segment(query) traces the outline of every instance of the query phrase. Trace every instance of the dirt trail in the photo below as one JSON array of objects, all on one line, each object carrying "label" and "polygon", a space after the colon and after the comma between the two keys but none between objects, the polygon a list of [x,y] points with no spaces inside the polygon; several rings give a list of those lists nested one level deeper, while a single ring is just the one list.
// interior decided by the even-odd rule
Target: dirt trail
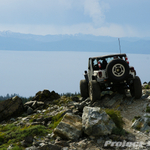
[{"label": "dirt trail", "polygon": [[137,141],[141,141],[146,142],[144,141],[149,140],[149,135],[147,135],[136,130],[131,128],[132,122],[133,124],[132,120],[133,120],[135,116],[143,116],[145,113],[145,109],[147,104],[150,103],[150,100],[148,99],[144,99],[140,98],[142,99],[137,99],[132,101],[134,102],[129,105],[122,104],[124,105],[121,106],[122,112],[121,110],[121,114],[125,123],[124,125],[124,129],[130,133],[134,135]]}]

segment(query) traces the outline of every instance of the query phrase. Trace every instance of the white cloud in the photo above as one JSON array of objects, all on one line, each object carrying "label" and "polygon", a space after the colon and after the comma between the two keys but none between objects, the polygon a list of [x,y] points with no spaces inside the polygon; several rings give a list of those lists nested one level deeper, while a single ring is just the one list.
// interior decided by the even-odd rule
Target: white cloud
[{"label": "white cloud", "polygon": [[84,13],[89,15],[92,19],[94,24],[97,25],[101,25],[103,22],[104,24],[105,18],[104,12],[109,8],[109,5],[101,1],[97,0],[91,0],[93,1],[89,0],[85,0],[84,3]]},{"label": "white cloud", "polygon": [[[10,30],[16,32],[36,34],[46,35],[47,34],[78,34],[78,33],[98,35],[118,37],[129,36],[142,36],[149,35],[149,32],[144,29],[139,30],[139,28],[136,28],[128,23],[127,25],[112,22],[108,23],[105,18],[107,18],[106,13],[110,8],[108,1],[100,0],[60,0],[21,0],[0,0],[0,14],[4,14],[0,16],[0,31],[6,30]],[[143,31],[141,30],[145,30],[145,32]]]}]

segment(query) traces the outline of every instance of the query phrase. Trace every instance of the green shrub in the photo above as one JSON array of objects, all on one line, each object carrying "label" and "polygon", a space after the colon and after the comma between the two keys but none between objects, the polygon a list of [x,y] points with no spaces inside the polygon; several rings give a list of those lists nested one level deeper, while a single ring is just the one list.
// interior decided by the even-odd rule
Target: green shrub
[{"label": "green shrub", "polygon": [[146,108],[146,112],[150,113],[150,106],[147,106]]},{"label": "green shrub", "polygon": [[112,133],[112,134],[121,135],[126,135],[127,132],[123,129],[119,128],[113,128]]},{"label": "green shrub", "polygon": [[62,115],[64,112],[60,113],[58,113],[58,114],[52,117],[52,121],[50,125],[48,126],[52,129],[56,128],[58,124],[59,124],[63,117]]},{"label": "green shrub", "polygon": [[133,122],[138,119],[142,117],[140,116],[136,116],[132,119],[132,123]]},{"label": "green shrub", "polygon": [[23,148],[18,146],[16,146],[11,149],[12,150],[23,150]]},{"label": "green shrub", "polygon": [[[0,126],[0,143],[4,144],[0,146],[0,150],[1,149],[5,146],[3,145],[7,145],[7,146],[11,144],[15,144],[14,143],[22,141],[25,137],[30,136],[43,136],[51,132],[51,131],[44,126],[42,125],[28,126],[27,128],[26,126],[22,128],[18,126],[16,126],[13,124],[9,124],[5,126]],[[16,149],[17,150],[21,150],[21,148],[16,146],[14,150]]]},{"label": "green shrub", "polygon": [[149,85],[147,85],[146,84],[145,89],[149,89]]},{"label": "green shrub", "polygon": [[123,127],[124,122],[120,113],[120,111],[112,109],[105,109],[105,112],[108,114],[115,124],[117,128],[122,129]]}]

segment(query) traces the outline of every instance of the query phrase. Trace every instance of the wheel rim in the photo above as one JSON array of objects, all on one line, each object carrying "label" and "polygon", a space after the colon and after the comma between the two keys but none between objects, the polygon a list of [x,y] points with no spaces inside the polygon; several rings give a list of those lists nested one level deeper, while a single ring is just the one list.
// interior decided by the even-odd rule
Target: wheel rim
[{"label": "wheel rim", "polygon": [[119,77],[123,76],[125,72],[125,67],[121,64],[117,63],[119,64],[115,64],[112,68],[112,72],[114,76]]}]

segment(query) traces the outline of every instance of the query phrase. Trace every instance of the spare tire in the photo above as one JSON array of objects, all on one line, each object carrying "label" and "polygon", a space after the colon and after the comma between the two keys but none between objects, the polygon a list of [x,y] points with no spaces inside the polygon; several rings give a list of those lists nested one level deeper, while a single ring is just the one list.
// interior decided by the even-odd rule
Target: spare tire
[{"label": "spare tire", "polygon": [[115,59],[111,61],[110,61],[106,68],[106,72],[109,79],[109,80],[118,82],[122,81],[128,77],[129,73],[129,66],[127,62],[121,59]]}]

